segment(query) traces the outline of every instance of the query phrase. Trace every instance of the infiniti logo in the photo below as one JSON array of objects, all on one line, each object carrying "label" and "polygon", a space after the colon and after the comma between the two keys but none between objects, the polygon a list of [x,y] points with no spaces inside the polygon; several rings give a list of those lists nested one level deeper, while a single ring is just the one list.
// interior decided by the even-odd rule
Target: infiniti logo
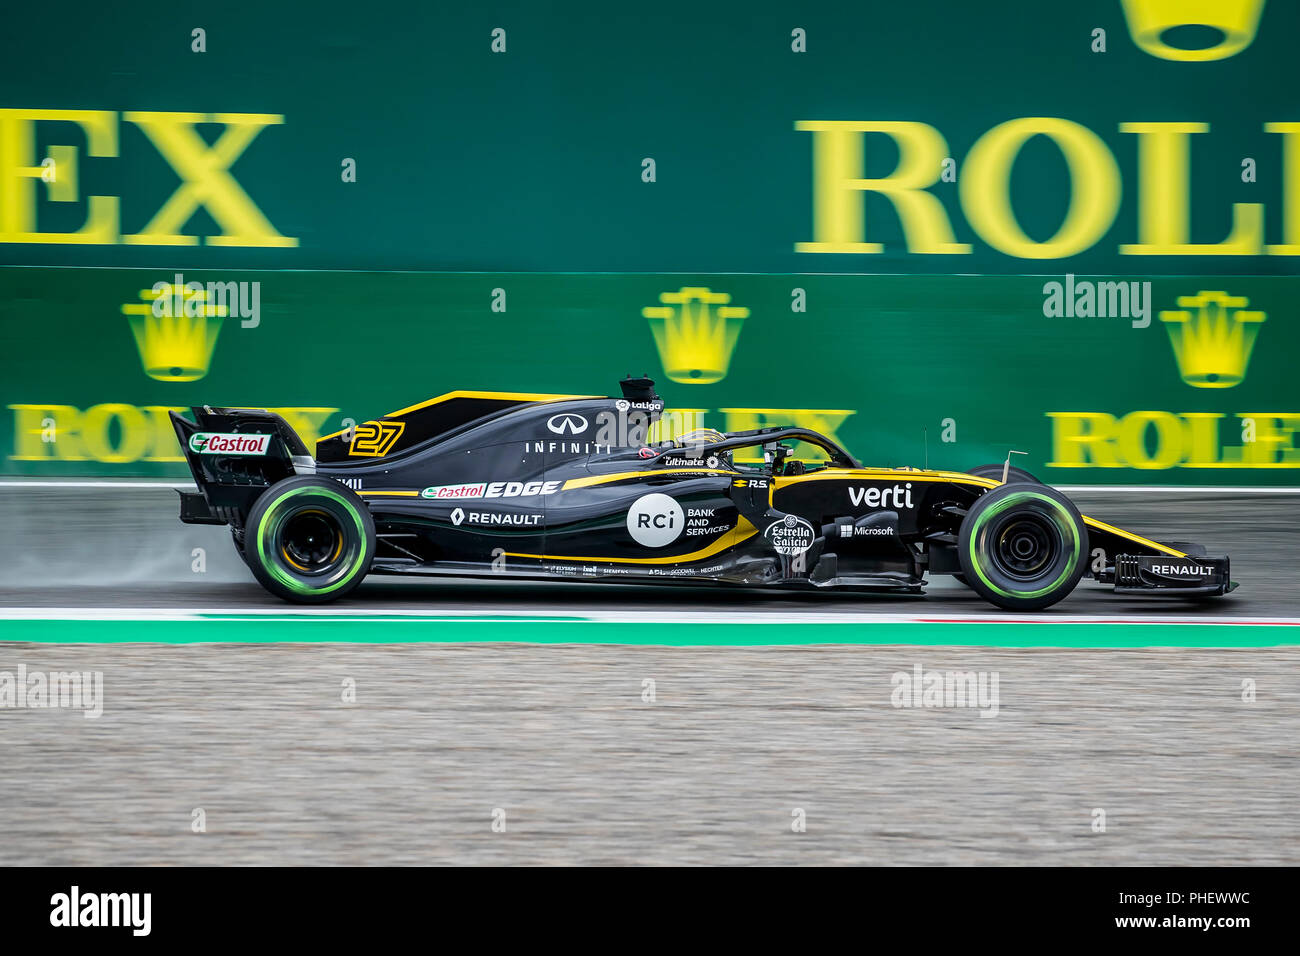
[{"label": "infiniti logo", "polygon": [[547,428],[554,433],[562,435],[566,434],[577,435],[586,431],[588,427],[588,421],[580,415],[572,413],[563,413],[551,417],[547,422]]}]

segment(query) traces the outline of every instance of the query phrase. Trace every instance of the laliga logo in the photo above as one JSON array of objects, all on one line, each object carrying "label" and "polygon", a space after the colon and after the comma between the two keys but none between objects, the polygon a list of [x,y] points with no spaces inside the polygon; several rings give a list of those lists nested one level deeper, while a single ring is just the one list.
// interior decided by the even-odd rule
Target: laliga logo
[{"label": "laliga logo", "polygon": [[[1121,0],[1133,41],[1148,54],[1164,59],[1189,62],[1225,59],[1239,53],[1254,41],[1265,0]],[[1169,31],[1192,26],[1208,28],[1218,33],[1220,38],[1217,43],[1196,48],[1174,46],[1169,43]]]},{"label": "laliga logo", "polygon": [[731,295],[701,287],[683,287],[677,292],[662,292],[659,297],[662,306],[642,308],[642,314],[649,321],[654,339],[667,375],[672,381],[688,384],[712,384],[724,379],[744,320],[751,314],[749,308],[730,306]]},{"label": "laliga logo", "polygon": [[1201,291],[1196,296],[1180,296],[1176,301],[1181,310],[1161,311],[1159,315],[1167,330],[1181,377],[1186,384],[1200,388],[1231,388],[1243,382],[1259,328],[1266,318],[1265,312],[1243,308],[1250,303],[1247,298],[1220,292]]},{"label": "laliga logo", "polygon": [[589,425],[588,421],[583,416],[572,413],[563,413],[551,417],[547,422],[547,427],[551,432],[561,435],[567,434],[577,435],[586,431]]}]

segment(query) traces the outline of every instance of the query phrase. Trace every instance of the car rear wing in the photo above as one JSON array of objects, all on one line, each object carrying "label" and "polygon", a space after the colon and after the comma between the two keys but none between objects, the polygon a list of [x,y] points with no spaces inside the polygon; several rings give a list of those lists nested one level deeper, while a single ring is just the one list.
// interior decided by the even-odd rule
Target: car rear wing
[{"label": "car rear wing", "polygon": [[267,487],[294,474],[315,474],[316,463],[302,440],[280,415],[261,409],[217,408],[203,406],[192,408],[193,422],[174,412],[169,414],[183,454],[198,487],[198,492],[181,492],[181,520],[186,523],[226,524],[240,529],[253,503]]}]

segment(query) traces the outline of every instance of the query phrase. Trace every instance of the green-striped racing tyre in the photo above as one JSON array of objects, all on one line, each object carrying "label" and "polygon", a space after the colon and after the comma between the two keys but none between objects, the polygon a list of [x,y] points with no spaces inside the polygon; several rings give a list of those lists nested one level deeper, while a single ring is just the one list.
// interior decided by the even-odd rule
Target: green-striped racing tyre
[{"label": "green-striped racing tyre", "polygon": [[[1001,482],[1005,465],[998,463],[991,463],[978,466],[968,470],[966,474]],[[1035,484],[1042,484],[1034,475],[1025,470],[1013,466],[1006,469],[1008,484],[1020,482]],[[969,587],[969,582],[963,574],[954,574],[952,578]]]},{"label": "green-striped racing tyre", "polygon": [[367,573],[374,555],[376,538],[373,519],[366,505],[354,492],[331,479],[300,475],[275,483],[257,499],[245,523],[244,554],[251,570],[265,589],[286,600],[302,603],[318,603],[337,599],[355,587]]},{"label": "green-striped racing tyre", "polygon": [[963,520],[958,541],[958,557],[967,586],[996,606],[1010,610],[1038,610],[1060,601],[1074,589],[1087,568],[1088,537],[1082,518],[1072,502],[1062,494],[1049,486],[1014,483],[993,488],[976,500]]}]

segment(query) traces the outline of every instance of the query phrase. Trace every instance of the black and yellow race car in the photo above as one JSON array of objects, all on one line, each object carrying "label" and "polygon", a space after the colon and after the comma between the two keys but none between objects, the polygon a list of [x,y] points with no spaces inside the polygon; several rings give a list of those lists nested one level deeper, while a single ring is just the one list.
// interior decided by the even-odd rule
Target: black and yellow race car
[{"label": "black and yellow race car", "polygon": [[[269,591],[293,602],[324,602],[351,592],[367,574],[489,576],[632,582],[709,582],[765,588],[837,588],[920,593],[929,574],[954,574],[993,605],[1012,610],[1042,609],[1066,597],[1086,574],[1124,594],[1221,595],[1233,589],[1227,556],[1211,557],[1194,544],[1157,542],[1082,515],[1064,494],[1005,464],[958,472],[863,466],[834,441],[808,428],[780,427],[725,433],[700,429],[661,442],[653,438],[664,407],[650,379],[624,379],[621,398],[496,392],[452,392],[321,439],[313,454],[282,418],[265,410],[200,407],[171,419],[199,490],[181,493],[181,521],[231,526],[235,544],[254,575]],[[821,450],[812,464],[790,454],[797,441]]]}]

